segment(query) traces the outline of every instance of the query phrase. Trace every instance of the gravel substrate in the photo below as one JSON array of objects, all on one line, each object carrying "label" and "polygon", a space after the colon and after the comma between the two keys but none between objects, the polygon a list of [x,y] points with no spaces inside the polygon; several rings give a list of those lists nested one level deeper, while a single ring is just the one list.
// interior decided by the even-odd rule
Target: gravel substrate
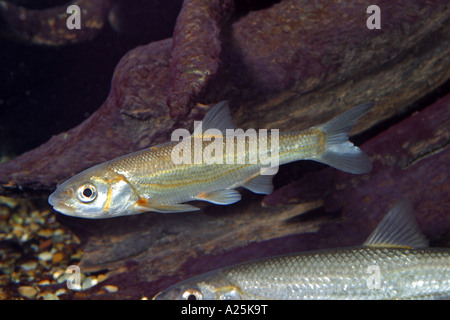
[{"label": "gravel substrate", "polygon": [[82,255],[80,241],[77,236],[58,222],[54,213],[40,200],[14,199],[0,196],[0,300],[23,299],[42,299],[47,300],[72,299],[75,291],[82,291],[98,286],[97,298],[103,293],[110,294],[117,291],[117,286],[99,284],[107,278],[106,274],[89,275],[81,273],[75,275],[74,271]]}]

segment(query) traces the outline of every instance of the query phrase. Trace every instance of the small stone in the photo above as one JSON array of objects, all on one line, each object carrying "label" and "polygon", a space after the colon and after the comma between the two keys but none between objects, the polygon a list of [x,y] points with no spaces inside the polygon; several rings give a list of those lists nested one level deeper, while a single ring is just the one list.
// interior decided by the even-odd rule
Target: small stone
[{"label": "small stone", "polygon": [[40,296],[41,297],[45,300],[59,300],[58,296],[50,292],[46,292],[46,293]]},{"label": "small stone", "polygon": [[53,236],[53,231],[52,229],[44,228],[46,229],[42,229],[37,232],[37,235],[45,238],[49,238]]},{"label": "small stone", "polygon": [[65,249],[65,244],[63,243],[55,243],[53,246],[56,250],[61,251]]},{"label": "small stone", "polygon": [[39,248],[42,250],[46,249],[52,245],[52,239],[48,239],[46,240],[45,240],[41,242],[40,241]]},{"label": "small stone", "polygon": [[57,263],[61,262],[64,258],[64,254],[62,252],[58,252],[54,254],[52,259],[52,263]]},{"label": "small stone", "polygon": [[0,196],[0,203],[4,204],[10,208],[13,209],[19,204],[19,200],[15,198],[11,198],[3,196]]},{"label": "small stone", "polygon": [[0,289],[1,287],[5,287],[9,284],[10,280],[10,279],[9,275],[5,274],[6,275],[0,275]]},{"label": "small stone", "polygon": [[36,261],[30,261],[26,262],[20,265],[20,266],[23,270],[28,271],[36,269],[36,268],[38,264]]},{"label": "small stone", "polygon": [[12,282],[16,283],[20,283],[21,281],[21,276],[20,278],[21,273],[17,272],[15,272],[15,271],[11,273],[11,278],[10,278]]},{"label": "small stone", "polygon": [[54,229],[54,234],[55,236],[64,235],[65,233],[65,231],[63,229],[59,228],[55,230]]},{"label": "small stone", "polygon": [[83,254],[82,250],[80,249],[78,249],[75,253],[71,255],[71,259],[78,260],[80,260]]},{"label": "small stone", "polygon": [[33,232],[37,232],[41,227],[40,225],[34,222],[32,222],[31,224],[30,222],[29,229]]},{"label": "small stone", "polygon": [[23,235],[24,234],[23,230],[22,230],[18,228],[14,228],[11,233],[12,237],[10,238],[18,238],[20,239]]},{"label": "small stone", "polygon": [[35,297],[38,291],[33,287],[29,286],[21,286],[18,288],[19,294],[26,298],[31,299]]},{"label": "small stone", "polygon": [[65,273],[65,270],[58,270],[54,272],[53,275],[53,279],[57,280],[57,279],[61,277],[61,275]]},{"label": "small stone", "polygon": [[7,207],[0,204],[0,220],[2,220],[6,221],[9,217],[9,209]]},{"label": "small stone", "polygon": [[98,284],[98,280],[94,277],[92,276],[90,276],[85,278],[82,284],[82,290],[86,290]]},{"label": "small stone", "polygon": [[50,285],[50,281],[47,279],[45,279],[38,282],[39,287],[40,286],[45,286]]},{"label": "small stone", "polygon": [[51,212],[50,210],[44,210],[39,213],[40,215],[40,216],[44,217],[49,215]]},{"label": "small stone", "polygon": [[99,283],[107,279],[108,277],[107,275],[103,274],[99,274],[97,277],[97,279]]},{"label": "small stone", "polygon": [[23,223],[23,219],[20,215],[16,214],[13,214],[12,216],[12,220],[16,223],[21,225]]},{"label": "small stone", "polygon": [[67,293],[66,290],[67,289],[62,288],[60,289],[58,289],[55,293],[56,296],[59,296]]},{"label": "small stone", "polygon": [[[73,286],[80,286],[81,289],[81,286],[77,283],[82,283],[86,277],[83,273],[77,274],[76,274],[72,272],[68,272],[62,271],[62,272],[58,278],[57,279],[57,283],[62,283],[68,281],[69,279]],[[54,279],[55,278],[56,272],[53,275]],[[79,290],[79,288],[78,288],[74,290]]]},{"label": "small stone", "polygon": [[30,238],[30,234],[28,233],[24,233],[20,238],[20,242],[25,242],[29,240]]},{"label": "small stone", "polygon": [[75,235],[73,235],[72,238],[73,243],[77,244],[81,244],[81,240]]},{"label": "small stone", "polygon": [[40,218],[41,216],[41,212],[38,210],[32,210],[29,214],[29,216],[33,218],[34,221],[36,218]]},{"label": "small stone", "polygon": [[45,252],[40,253],[38,257],[39,259],[44,261],[48,261],[52,260],[53,256],[49,251],[45,251]]},{"label": "small stone", "polygon": [[[57,283],[62,283],[68,280],[71,275],[72,274],[63,272],[57,279]],[[55,277],[55,273],[53,276]]]},{"label": "small stone", "polygon": [[111,293],[117,292],[118,291],[118,287],[116,286],[110,285],[106,285],[102,287],[107,291]]}]

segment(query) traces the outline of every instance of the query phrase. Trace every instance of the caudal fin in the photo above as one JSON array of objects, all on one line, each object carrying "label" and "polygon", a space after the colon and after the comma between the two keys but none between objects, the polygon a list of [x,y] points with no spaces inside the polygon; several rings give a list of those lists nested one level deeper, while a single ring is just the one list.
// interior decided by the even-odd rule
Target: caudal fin
[{"label": "caudal fin", "polygon": [[324,163],[342,171],[357,174],[368,173],[372,168],[372,164],[368,156],[363,151],[348,140],[349,133],[354,124],[376,104],[372,102],[370,102],[358,106],[345,112],[326,123],[316,127],[322,130],[325,134],[325,151],[318,157],[313,160]]}]

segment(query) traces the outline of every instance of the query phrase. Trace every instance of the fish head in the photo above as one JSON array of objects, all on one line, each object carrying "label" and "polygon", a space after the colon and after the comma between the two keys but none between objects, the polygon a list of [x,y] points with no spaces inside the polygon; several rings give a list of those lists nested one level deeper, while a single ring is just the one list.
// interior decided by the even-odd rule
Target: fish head
[{"label": "fish head", "polygon": [[233,285],[223,277],[220,271],[214,271],[209,273],[195,277],[191,279],[178,283],[159,293],[152,299],[156,300],[242,300],[242,295],[238,287]]},{"label": "fish head", "polygon": [[74,176],[58,186],[54,193],[51,194],[48,200],[55,210],[66,215],[87,218],[107,218],[129,214],[130,208],[137,200],[138,198],[133,189],[124,177],[108,169],[106,165],[100,164],[84,171]]}]

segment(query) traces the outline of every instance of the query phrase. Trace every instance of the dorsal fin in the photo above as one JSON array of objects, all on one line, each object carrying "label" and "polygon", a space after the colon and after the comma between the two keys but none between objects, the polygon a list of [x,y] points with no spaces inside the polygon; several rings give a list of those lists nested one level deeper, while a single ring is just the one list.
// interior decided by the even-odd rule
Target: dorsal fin
[{"label": "dorsal fin", "polygon": [[193,132],[193,136],[199,136],[204,132],[209,129],[217,129],[221,131],[224,136],[227,129],[236,129],[236,126],[233,121],[231,117],[230,112],[228,101],[222,101],[213,106],[208,112],[205,117],[201,122],[201,126],[197,125]]},{"label": "dorsal fin", "polygon": [[428,242],[424,235],[421,232],[415,219],[412,204],[406,200],[401,200],[394,205],[388,212],[366,241],[364,243],[365,246],[376,247],[392,247],[415,248],[428,247]]}]

